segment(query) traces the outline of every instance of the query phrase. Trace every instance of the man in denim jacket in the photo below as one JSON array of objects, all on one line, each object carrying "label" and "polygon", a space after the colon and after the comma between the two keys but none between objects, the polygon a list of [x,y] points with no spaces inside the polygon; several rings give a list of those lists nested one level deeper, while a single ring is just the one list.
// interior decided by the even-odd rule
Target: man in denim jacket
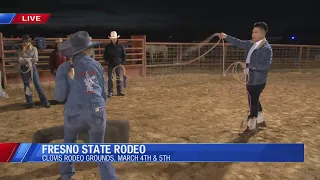
[{"label": "man in denim jacket", "polygon": [[254,24],[252,32],[252,41],[242,40],[238,39],[225,34],[220,32],[219,37],[225,39],[230,43],[240,48],[245,50],[245,54],[246,62],[243,66],[247,71],[248,82],[247,84],[248,98],[250,109],[250,113],[248,117],[248,126],[244,133],[251,132],[255,132],[258,127],[266,127],[265,121],[263,117],[261,104],[259,100],[260,95],[265,87],[268,78],[268,74],[272,61],[272,50],[271,46],[265,38],[268,31],[268,27],[266,23],[262,22],[258,22]]},{"label": "man in denim jacket", "polygon": [[[80,132],[87,129],[89,136],[89,143],[104,143],[104,137],[106,126],[106,87],[104,76],[104,70],[100,63],[91,58],[92,51],[92,47],[98,43],[91,42],[89,34],[85,31],[79,31],[71,36],[71,38],[63,43],[60,48],[64,55],[69,57],[73,56],[72,62],[68,61],[60,65],[56,74],[56,86],[54,92],[56,100],[60,102],[66,101],[64,108],[64,130],[65,134],[64,139],[64,143],[75,143]],[[111,162],[102,162],[98,163],[101,179],[110,180],[116,180],[118,179],[115,173],[115,170]],[[60,171],[62,179],[72,179],[75,173],[74,163],[62,163]]]}]

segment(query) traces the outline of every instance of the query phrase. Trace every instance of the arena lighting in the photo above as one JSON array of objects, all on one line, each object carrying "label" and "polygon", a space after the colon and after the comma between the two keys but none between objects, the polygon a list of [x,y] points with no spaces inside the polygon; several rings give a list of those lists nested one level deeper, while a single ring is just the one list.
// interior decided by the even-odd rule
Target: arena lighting
[{"label": "arena lighting", "polygon": [[291,36],[291,40],[295,40],[295,37],[293,36]]}]

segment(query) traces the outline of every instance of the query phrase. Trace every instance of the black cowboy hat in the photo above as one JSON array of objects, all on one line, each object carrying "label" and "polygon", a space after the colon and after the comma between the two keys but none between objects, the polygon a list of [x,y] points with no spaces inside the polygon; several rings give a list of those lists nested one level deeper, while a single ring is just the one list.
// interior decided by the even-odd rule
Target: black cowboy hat
[{"label": "black cowboy hat", "polygon": [[101,44],[101,43],[96,42],[92,42],[89,33],[85,31],[79,31],[71,35],[70,39],[67,40],[63,42],[59,48],[59,51],[65,56],[71,56],[79,53],[82,51],[94,46]]},{"label": "black cowboy hat", "polygon": [[29,42],[33,39],[32,38],[31,39],[29,35],[24,35],[23,37],[22,35],[21,41],[24,42]]}]

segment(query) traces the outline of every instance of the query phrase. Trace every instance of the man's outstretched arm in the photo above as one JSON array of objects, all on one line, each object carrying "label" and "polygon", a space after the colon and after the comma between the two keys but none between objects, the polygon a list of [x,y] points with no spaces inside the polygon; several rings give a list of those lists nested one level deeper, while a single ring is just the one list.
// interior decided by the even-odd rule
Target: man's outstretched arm
[{"label": "man's outstretched arm", "polygon": [[252,43],[251,41],[247,40],[241,40],[234,37],[228,35],[224,33],[219,33],[219,37],[226,40],[227,41],[233,45],[239,48],[244,49],[249,49],[251,47]]}]

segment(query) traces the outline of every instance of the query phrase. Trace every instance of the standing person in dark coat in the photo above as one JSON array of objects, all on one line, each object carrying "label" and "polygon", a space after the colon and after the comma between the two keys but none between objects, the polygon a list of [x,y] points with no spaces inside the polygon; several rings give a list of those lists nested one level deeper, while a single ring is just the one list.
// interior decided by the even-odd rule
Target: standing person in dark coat
[{"label": "standing person in dark coat", "polygon": [[[118,43],[118,38],[120,37],[115,30],[110,33],[109,39],[111,39],[111,43],[110,43],[105,47],[104,54],[104,60],[108,65],[108,96],[110,99],[113,95],[113,87],[112,72],[114,68],[121,64],[125,64],[126,60],[126,54],[125,49],[122,45]],[[120,68],[116,68],[115,71],[116,76],[117,91],[117,95],[120,96],[124,96],[124,94],[122,91],[120,76],[121,70]]]},{"label": "standing person in dark coat", "polygon": [[272,50],[271,46],[265,38],[268,31],[268,25],[263,22],[258,22],[254,24],[252,32],[252,40],[240,40],[224,33],[220,33],[219,37],[226,40],[233,45],[237,47],[245,50],[245,55],[246,61],[243,65],[243,68],[246,69],[248,80],[246,87],[247,87],[249,105],[250,109],[250,113],[248,117],[248,124],[247,129],[243,132],[248,133],[256,132],[258,127],[266,127],[266,123],[263,117],[262,111],[262,107],[259,99],[262,92],[266,85],[268,77],[268,73],[270,69],[272,61]]},{"label": "standing person in dark coat", "polygon": [[67,61],[67,60],[66,56],[64,56],[59,52],[59,48],[61,44],[64,41],[60,38],[59,37],[56,41],[56,43],[54,51],[52,52],[50,56],[49,63],[51,73],[55,75],[57,70],[60,65]]}]

